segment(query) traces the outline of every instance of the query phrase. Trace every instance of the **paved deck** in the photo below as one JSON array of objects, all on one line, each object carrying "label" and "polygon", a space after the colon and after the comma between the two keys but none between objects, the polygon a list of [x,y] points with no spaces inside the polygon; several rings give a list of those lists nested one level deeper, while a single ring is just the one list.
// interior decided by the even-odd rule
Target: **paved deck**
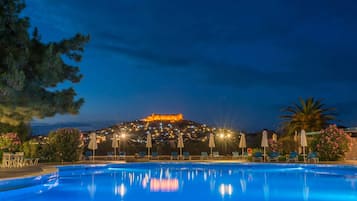
[{"label": "paved deck", "polygon": [[31,176],[40,175],[48,173],[55,172],[56,170],[56,168],[52,167],[34,166],[30,166],[32,167],[13,168],[0,168],[0,179],[10,178],[14,178]]},{"label": "paved deck", "polygon": [[[135,161],[101,161],[97,160],[95,161],[81,161],[74,163],[53,163],[41,164],[38,166],[33,166],[18,168],[0,168],[0,180],[4,179],[15,178],[20,178],[39,175],[52,173],[57,171],[56,165],[63,165],[86,164],[99,164],[116,163],[120,163],[133,162]],[[234,162],[238,163],[247,162],[249,161],[237,160],[151,160],[148,162],[220,162],[224,163],[226,162],[230,163]],[[357,165],[357,160],[345,160],[347,161],[327,162],[323,161],[318,164],[330,164],[353,165]],[[136,160],[135,162],[146,162],[149,160]]]}]

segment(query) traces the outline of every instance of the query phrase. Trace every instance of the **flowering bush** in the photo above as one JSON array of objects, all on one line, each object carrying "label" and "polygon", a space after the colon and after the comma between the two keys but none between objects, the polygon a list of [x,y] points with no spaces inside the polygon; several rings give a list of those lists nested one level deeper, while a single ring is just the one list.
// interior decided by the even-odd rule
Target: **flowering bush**
[{"label": "flowering bush", "polygon": [[20,144],[21,146],[21,141],[17,134],[18,133],[6,133],[4,134],[0,134],[0,149],[6,151],[15,151],[19,150]]},{"label": "flowering bush", "polygon": [[341,129],[337,128],[337,126],[335,125],[330,125],[329,127],[325,129],[320,131],[320,134],[317,140],[317,144],[316,147],[320,157],[323,160],[328,160],[333,161],[340,160],[344,158],[346,152],[350,150],[352,146],[352,140],[350,136]]}]

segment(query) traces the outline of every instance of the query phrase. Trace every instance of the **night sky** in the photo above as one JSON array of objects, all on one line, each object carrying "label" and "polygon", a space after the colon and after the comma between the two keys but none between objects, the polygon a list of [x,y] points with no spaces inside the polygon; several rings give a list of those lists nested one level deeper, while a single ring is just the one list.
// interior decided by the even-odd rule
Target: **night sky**
[{"label": "night sky", "polygon": [[185,118],[214,126],[229,127],[246,131],[257,131],[264,128],[277,129],[281,121],[282,109],[298,101],[299,97],[305,98],[312,97],[323,100],[327,107],[333,107],[337,109],[339,124],[350,127],[357,127],[357,11],[357,1],[353,0],[336,1],[320,0],[311,1],[291,0],[270,1],[206,0],[76,0],[27,0],[27,8],[23,14],[30,17],[32,26],[38,26],[44,42],[57,40],[74,35],[78,32],[91,35],[91,41],[86,47],[83,60],[79,65],[84,76],[83,80],[75,86],[79,96],[85,98],[86,102],[78,116],[57,116],[40,122],[94,121],[114,120],[121,121],[140,119],[152,113],[183,113]]}]

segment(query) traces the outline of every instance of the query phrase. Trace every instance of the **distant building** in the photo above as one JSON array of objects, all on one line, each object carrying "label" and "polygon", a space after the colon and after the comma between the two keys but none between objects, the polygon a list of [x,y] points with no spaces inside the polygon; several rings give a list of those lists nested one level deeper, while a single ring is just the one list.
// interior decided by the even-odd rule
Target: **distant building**
[{"label": "distant building", "polygon": [[182,121],[183,119],[183,114],[179,113],[180,114],[156,114],[154,113],[148,116],[143,119],[142,120],[146,122],[159,121],[168,121],[173,122]]}]

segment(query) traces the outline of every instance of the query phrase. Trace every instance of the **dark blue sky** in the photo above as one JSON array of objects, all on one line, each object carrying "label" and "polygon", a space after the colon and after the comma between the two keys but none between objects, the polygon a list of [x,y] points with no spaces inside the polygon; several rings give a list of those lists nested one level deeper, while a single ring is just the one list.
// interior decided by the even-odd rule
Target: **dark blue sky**
[{"label": "dark blue sky", "polygon": [[309,97],[322,98],[327,106],[337,108],[339,123],[346,126],[357,126],[357,55],[357,1],[352,0],[338,1],[316,0],[317,1],[285,0],[276,1],[200,0],[153,0],[149,1],[131,0],[28,0],[25,14],[31,18],[31,25],[39,27],[43,41],[59,40],[79,32],[91,35],[91,40],[86,49],[81,67],[84,79],[75,86],[80,97],[84,97],[86,102],[78,116],[61,116],[45,119],[45,122],[116,120],[130,120],[139,119],[151,113],[183,113],[185,118],[216,126],[231,126],[239,130],[256,131],[263,128],[276,129],[280,122],[281,109],[298,101],[299,97],[305,98]]}]

